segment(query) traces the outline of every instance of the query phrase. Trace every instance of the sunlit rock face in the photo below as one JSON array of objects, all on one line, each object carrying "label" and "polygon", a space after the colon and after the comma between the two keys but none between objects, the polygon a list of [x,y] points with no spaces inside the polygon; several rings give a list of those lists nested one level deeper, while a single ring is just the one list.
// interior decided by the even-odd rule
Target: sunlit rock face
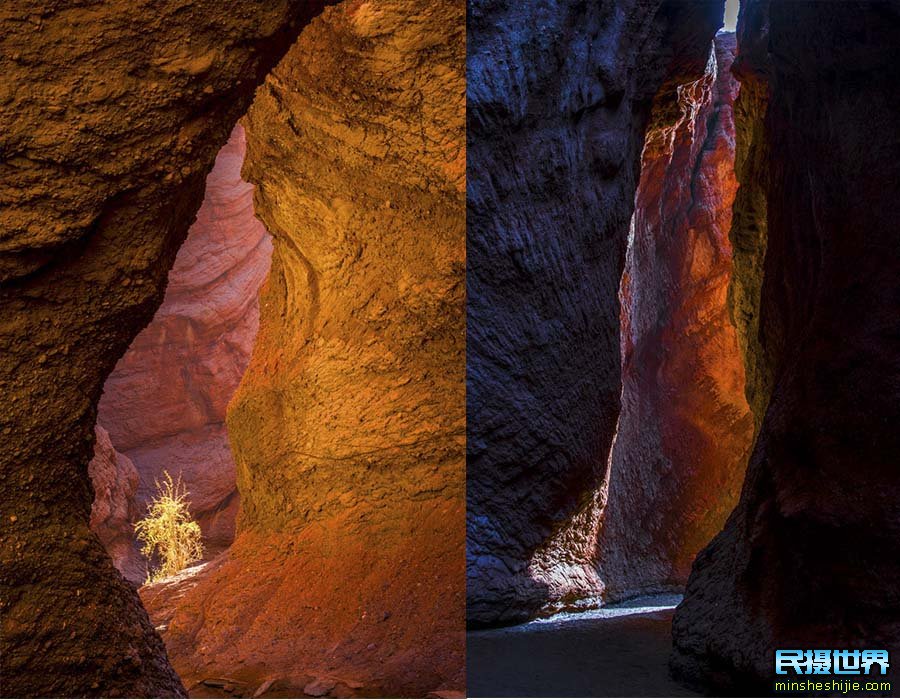
[{"label": "sunlit rock face", "polygon": [[164,635],[172,662],[188,686],[208,677],[250,678],[257,687],[270,679],[297,694],[317,678],[334,693],[411,695],[464,690],[464,606],[465,140],[465,3],[382,0],[339,4],[310,25],[259,92],[247,118],[248,150],[243,176],[256,186],[256,212],[274,238],[272,269],[260,295],[260,329],[249,368],[228,410],[228,432],[235,456],[242,511],[236,541],[227,554],[208,567],[172,610],[165,592],[147,588],[143,593],[155,621],[168,626]]},{"label": "sunlit rock face", "polygon": [[5,695],[24,697],[168,697],[185,693],[133,588],[119,575],[89,524],[93,496],[87,466],[94,454],[96,407],[106,377],[162,301],[167,273],[203,199],[206,176],[238,118],[246,112],[257,85],[321,5],[318,1],[205,3],[171,0],[41,6],[22,0],[10,0],[0,8],[0,70],[4,76],[0,90],[0,280],[0,426],[4,447],[0,454],[0,518],[0,670]]},{"label": "sunlit rock face", "polygon": [[105,429],[97,425],[94,457],[87,467],[95,493],[90,518],[90,528],[97,535],[112,559],[114,564],[124,577],[133,583],[141,583],[146,576],[146,566],[133,539],[133,524],[140,515],[135,499],[139,481],[138,471],[129,458],[115,450]]},{"label": "sunlit rock face", "polygon": [[225,431],[225,410],[247,366],[258,326],[258,291],[268,271],[272,250],[270,238],[253,211],[253,187],[239,176],[245,153],[245,133],[239,124],[219,154],[206,182],[205,199],[169,274],[165,297],[151,324],[137,336],[105,384],[98,420],[108,431],[113,444],[133,461],[141,476],[137,496],[143,512],[165,470],[185,483],[193,515],[200,523],[209,544],[222,546],[232,541],[238,501],[234,466]]},{"label": "sunlit rock face", "polygon": [[726,298],[732,271],[732,248],[728,236],[735,192],[733,103],[739,86],[730,71],[735,49],[734,34],[718,34],[705,76],[680,89],[680,117],[674,124],[652,129],[646,137],[627,261],[622,285],[623,367],[622,409],[610,470],[607,501],[599,541],[599,569],[609,599],[684,585],[697,552],[718,533],[738,499],[753,433],[752,419],[744,394],[744,369]]},{"label": "sunlit rock face", "polygon": [[[683,677],[724,690],[771,693],[774,649],[897,649],[900,644],[900,470],[900,390],[897,315],[900,285],[896,262],[897,202],[900,197],[900,75],[895,55],[900,36],[900,15],[893,6],[869,4],[744,2],[739,25],[738,78],[754,100],[738,108],[738,182],[758,196],[736,201],[737,234],[765,233],[764,258],[734,271],[744,289],[760,289],[754,313],[759,333],[746,345],[749,388],[750,366],[765,367],[751,404],[760,426],[738,506],[720,535],[698,556],[674,624],[674,670]],[[762,278],[741,278],[755,269]]]},{"label": "sunlit rock face", "polygon": [[487,624],[526,618],[554,598],[601,593],[603,588],[593,573],[598,497],[605,478],[621,393],[618,292],[643,140],[654,96],[660,91],[674,104],[676,86],[703,76],[712,37],[722,17],[722,2],[671,3],[651,1],[513,3],[478,0],[469,3],[468,90],[468,372],[467,609],[470,623]]}]

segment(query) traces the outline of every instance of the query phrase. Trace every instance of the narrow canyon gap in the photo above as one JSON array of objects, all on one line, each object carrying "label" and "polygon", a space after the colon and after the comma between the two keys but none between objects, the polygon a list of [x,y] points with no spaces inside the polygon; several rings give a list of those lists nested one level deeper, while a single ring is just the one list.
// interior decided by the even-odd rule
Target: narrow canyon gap
[{"label": "narrow canyon gap", "polygon": [[[897,202],[900,198],[900,74],[895,51],[900,42],[900,10],[896,3],[781,3],[745,0],[739,16],[737,74],[741,84],[736,113],[738,190],[731,236],[736,250],[732,305],[747,370],[747,394],[758,430],[739,503],[724,529],[698,557],[674,621],[674,670],[683,678],[722,690],[770,693],[775,648],[897,649],[900,644],[900,471],[900,435],[896,428],[900,414],[900,336],[897,332],[900,286],[897,264]],[[889,678],[897,681],[896,663],[892,663]]]},{"label": "narrow canyon gap", "polygon": [[618,295],[645,131],[655,110],[660,123],[674,123],[679,115],[677,88],[704,76],[712,40],[722,17],[722,2],[564,2],[512,5],[485,0],[469,3],[468,140],[468,408],[467,615],[472,626],[524,620],[555,600],[599,589],[593,566],[598,496],[605,482],[610,449],[620,409],[620,311]]},{"label": "narrow canyon gap", "polygon": [[735,34],[720,33],[715,37],[703,75],[678,87],[675,109],[664,93],[654,106],[646,135],[620,293],[622,344],[622,402],[607,475],[586,507],[537,551],[528,570],[534,579],[548,584],[550,601],[544,612],[560,608],[579,609],[643,594],[682,591],[697,552],[719,531],[737,502],[753,433],[753,423],[745,396],[745,373],[727,301],[732,269],[732,248],[728,237],[736,187],[733,103],[739,87],[730,70],[735,52]]}]

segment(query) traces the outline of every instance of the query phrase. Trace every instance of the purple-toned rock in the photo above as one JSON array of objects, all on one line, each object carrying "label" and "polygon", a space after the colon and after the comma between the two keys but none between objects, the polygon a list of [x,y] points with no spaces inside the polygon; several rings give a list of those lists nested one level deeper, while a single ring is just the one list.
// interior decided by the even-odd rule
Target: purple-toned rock
[{"label": "purple-toned rock", "polygon": [[[598,584],[590,572],[596,534],[596,511],[618,415],[621,390],[619,288],[643,142],[656,95],[676,106],[676,86],[703,76],[714,32],[721,22],[722,2],[671,3],[649,0],[586,3],[570,0],[530,3],[471,0],[468,13],[467,325],[467,614],[472,624],[489,624],[526,618],[550,601],[568,594],[553,587],[557,576],[578,576],[589,591]],[[561,555],[543,556],[561,543]]]}]

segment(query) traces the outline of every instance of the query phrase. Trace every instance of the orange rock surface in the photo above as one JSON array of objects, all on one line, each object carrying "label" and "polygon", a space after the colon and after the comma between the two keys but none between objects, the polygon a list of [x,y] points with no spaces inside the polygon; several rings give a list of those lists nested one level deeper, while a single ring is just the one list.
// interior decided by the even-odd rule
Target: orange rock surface
[{"label": "orange rock surface", "polygon": [[249,147],[243,175],[256,185],[256,211],[274,238],[273,268],[260,297],[260,329],[250,366],[230,406],[227,419],[242,506],[237,540],[227,553],[182,583],[144,588],[142,595],[156,624],[166,624],[164,637],[174,666],[190,689],[206,678],[229,677],[261,692],[316,690],[334,693],[410,695],[464,691],[465,291],[465,71],[465,4],[387,0],[339,4],[310,25],[260,90],[246,120]]},{"label": "orange rock surface", "polygon": [[258,290],[268,272],[272,246],[265,228],[253,214],[252,186],[240,178],[245,149],[245,132],[239,124],[220,153],[207,179],[203,203],[169,274],[165,298],[150,324],[137,336],[106,382],[99,408],[99,421],[108,431],[113,444],[133,461],[141,476],[137,496],[142,512],[154,492],[164,470],[181,479],[188,490],[192,510],[213,545],[226,545],[232,540],[237,503],[234,466],[225,431],[225,410],[247,366],[258,326]]}]

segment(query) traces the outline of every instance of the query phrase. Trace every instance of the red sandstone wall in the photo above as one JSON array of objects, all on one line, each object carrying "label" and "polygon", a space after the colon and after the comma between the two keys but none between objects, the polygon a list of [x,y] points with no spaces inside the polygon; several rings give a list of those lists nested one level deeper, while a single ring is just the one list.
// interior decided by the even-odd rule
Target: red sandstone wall
[{"label": "red sandstone wall", "polygon": [[730,72],[735,52],[734,34],[718,34],[706,75],[680,89],[681,116],[674,124],[649,131],[645,145],[630,242],[622,286],[623,368],[622,410],[608,480],[608,499],[599,540],[599,563],[608,598],[667,587],[683,587],[697,552],[719,531],[738,500],[754,426],[744,393],[744,366],[726,301],[732,270],[732,248],[728,236],[737,184],[734,173],[735,141],[733,106],[740,85]]}]

